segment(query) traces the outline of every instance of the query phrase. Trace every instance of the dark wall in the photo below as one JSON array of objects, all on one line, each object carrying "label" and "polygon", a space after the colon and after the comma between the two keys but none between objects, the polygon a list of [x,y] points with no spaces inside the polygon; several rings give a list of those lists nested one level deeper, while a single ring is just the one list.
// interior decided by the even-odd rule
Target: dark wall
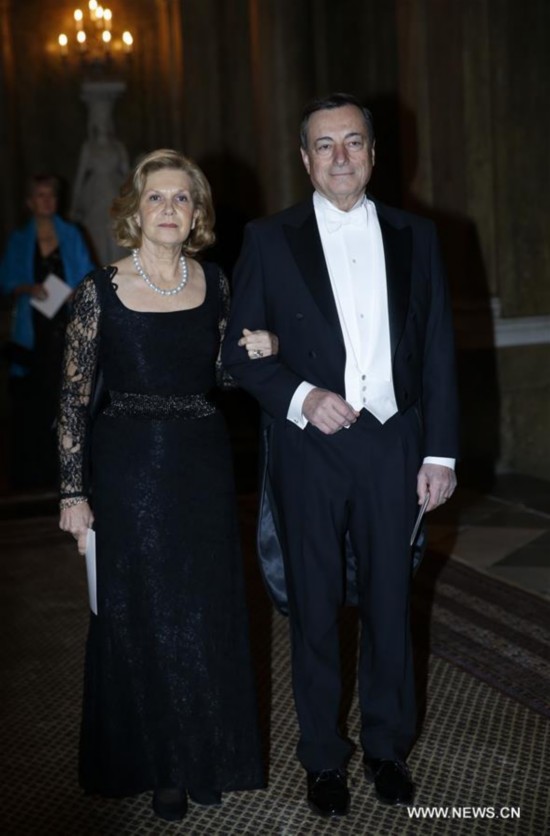
[{"label": "dark wall", "polygon": [[[243,222],[249,217],[276,210],[309,193],[298,151],[297,130],[301,106],[312,95],[341,89],[353,91],[373,109],[377,130],[377,163],[371,189],[381,199],[431,215],[438,223],[450,276],[458,330],[466,454],[539,475],[549,474],[550,454],[544,428],[550,419],[550,379],[539,367],[542,356],[549,368],[547,343],[495,348],[493,309],[497,298],[504,318],[550,315],[549,158],[550,113],[547,107],[549,4],[542,0],[384,0],[178,0],[112,0],[115,21],[135,34],[135,53],[121,72],[128,89],[115,108],[116,131],[133,159],[146,150],[167,145],[182,148],[203,165],[213,185],[218,209],[221,254],[230,265],[236,256]],[[71,25],[72,4],[51,0],[0,0],[0,175],[2,179],[0,241],[21,217],[22,185],[27,174],[38,169],[56,170],[70,184],[75,174],[79,150],[86,133],[86,110],[79,97],[81,71],[60,60],[55,43],[58,31]],[[537,374],[533,369],[533,351],[537,357]]]}]

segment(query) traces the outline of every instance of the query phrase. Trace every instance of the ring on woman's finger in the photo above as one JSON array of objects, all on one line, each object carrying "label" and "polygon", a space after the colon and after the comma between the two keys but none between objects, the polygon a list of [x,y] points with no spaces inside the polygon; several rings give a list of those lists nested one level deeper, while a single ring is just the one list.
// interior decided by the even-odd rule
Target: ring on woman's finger
[{"label": "ring on woman's finger", "polygon": [[256,358],[260,358],[263,357],[263,351],[258,349],[259,350],[256,350],[252,351],[252,356]]}]

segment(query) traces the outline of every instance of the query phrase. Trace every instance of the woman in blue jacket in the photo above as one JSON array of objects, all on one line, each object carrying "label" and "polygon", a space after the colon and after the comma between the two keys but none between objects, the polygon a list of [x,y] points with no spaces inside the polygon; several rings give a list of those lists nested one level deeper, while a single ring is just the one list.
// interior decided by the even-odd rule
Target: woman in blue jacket
[{"label": "woman in blue jacket", "polygon": [[30,305],[32,297],[43,299],[48,295],[43,282],[52,273],[74,289],[94,266],[84,239],[77,227],[61,219],[57,214],[59,182],[54,176],[34,176],[29,183],[26,203],[33,217],[27,224],[13,232],[8,240],[5,253],[0,263],[0,293],[12,295],[14,303],[10,348],[10,389],[12,403],[11,486],[17,488],[53,487],[56,482],[56,450],[53,429],[58,399],[59,382],[68,305],[64,305],[51,320]]}]

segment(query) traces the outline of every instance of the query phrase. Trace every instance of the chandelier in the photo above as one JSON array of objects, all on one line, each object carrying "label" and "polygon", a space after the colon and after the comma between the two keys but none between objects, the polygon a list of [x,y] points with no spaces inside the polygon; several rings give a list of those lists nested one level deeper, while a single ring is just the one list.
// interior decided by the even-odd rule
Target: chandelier
[{"label": "chandelier", "polygon": [[61,33],[58,37],[58,44],[62,57],[78,56],[83,64],[99,67],[106,66],[115,56],[124,54],[129,55],[133,48],[133,37],[129,31],[124,31],[118,36],[113,28],[113,14],[111,10],[100,5],[97,0],[88,0],[87,17],[81,8],[74,10],[73,15],[75,28],[72,34]]}]

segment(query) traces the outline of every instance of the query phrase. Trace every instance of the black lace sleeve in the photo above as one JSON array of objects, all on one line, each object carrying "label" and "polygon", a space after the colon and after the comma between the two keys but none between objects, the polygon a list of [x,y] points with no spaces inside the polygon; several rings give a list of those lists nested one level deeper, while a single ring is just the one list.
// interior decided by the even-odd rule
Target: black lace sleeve
[{"label": "black lace sleeve", "polygon": [[100,306],[94,281],[88,276],[78,287],[73,300],[71,316],[67,329],[63,365],[60,404],[58,420],[58,444],[60,468],[60,495],[62,500],[87,499],[85,487],[85,454],[88,425],[88,409],[96,368],[98,351]]},{"label": "black lace sleeve", "polygon": [[228,280],[221,269],[219,271],[219,287],[220,309],[219,323],[220,347],[216,363],[216,382],[218,387],[225,390],[230,389],[236,389],[237,385],[228,372],[223,368],[221,360],[221,349],[225,335],[229,316],[230,306],[230,293]]}]

